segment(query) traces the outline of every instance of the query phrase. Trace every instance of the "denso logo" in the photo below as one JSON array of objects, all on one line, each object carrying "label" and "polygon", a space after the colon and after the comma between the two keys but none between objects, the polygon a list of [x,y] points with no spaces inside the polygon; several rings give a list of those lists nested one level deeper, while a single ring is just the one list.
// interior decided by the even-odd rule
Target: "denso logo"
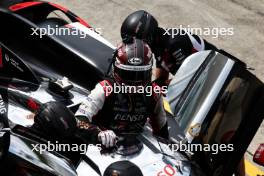
[{"label": "denso logo", "polygon": [[144,119],[144,115],[138,115],[124,114],[118,114],[115,116],[115,120],[130,121],[131,122],[140,121]]},{"label": "denso logo", "polygon": [[139,65],[143,63],[142,59],[140,58],[132,58],[128,59],[128,62],[133,65]]},{"label": "denso logo", "polygon": [[0,114],[3,114],[7,112],[7,109],[5,108],[5,104],[1,95],[0,96]]}]

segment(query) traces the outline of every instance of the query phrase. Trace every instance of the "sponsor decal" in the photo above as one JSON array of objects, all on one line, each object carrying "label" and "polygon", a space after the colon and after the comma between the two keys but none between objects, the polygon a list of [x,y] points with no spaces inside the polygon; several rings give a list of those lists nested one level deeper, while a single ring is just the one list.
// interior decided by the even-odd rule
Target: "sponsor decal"
[{"label": "sponsor decal", "polygon": [[7,111],[4,101],[1,95],[0,96],[0,114],[5,114]]},{"label": "sponsor decal", "polygon": [[26,117],[26,119],[30,120],[34,120],[35,114],[31,113],[32,114],[28,114]]},{"label": "sponsor decal", "polygon": [[24,70],[20,67],[19,63],[9,56],[10,55],[5,54],[5,60],[15,67],[17,69],[22,72],[24,72]]},{"label": "sponsor decal", "polygon": [[128,121],[132,122],[141,121],[143,118],[144,120],[144,115],[140,115],[136,114],[137,115],[125,114],[117,114],[114,119],[117,120]]},{"label": "sponsor decal", "polygon": [[188,131],[191,136],[193,137],[197,137],[199,134],[201,130],[201,124],[199,123],[196,124],[190,127]]},{"label": "sponsor decal", "polygon": [[137,58],[136,57],[128,59],[128,63],[132,64],[133,65],[139,65],[143,63],[143,60],[141,58]]},{"label": "sponsor decal", "polygon": [[169,164],[165,166],[162,171],[158,172],[157,175],[158,176],[175,176],[176,174],[176,169],[173,169],[175,168],[171,165]]}]

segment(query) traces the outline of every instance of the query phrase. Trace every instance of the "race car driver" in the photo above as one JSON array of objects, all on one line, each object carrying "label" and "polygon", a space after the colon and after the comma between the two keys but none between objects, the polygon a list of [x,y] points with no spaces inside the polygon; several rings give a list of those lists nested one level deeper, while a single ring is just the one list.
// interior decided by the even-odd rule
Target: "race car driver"
[{"label": "race car driver", "polygon": [[153,83],[151,83],[152,63],[152,57],[153,55],[149,46],[141,40],[137,39],[133,39],[130,43],[123,43],[118,46],[115,59],[113,63],[113,70],[111,74],[111,78],[104,80],[97,84],[85,101],[80,105],[75,115],[78,120],[79,127],[86,129],[93,133],[88,137],[102,143],[107,148],[112,147],[115,145],[118,134],[127,133],[140,133],[147,120],[152,127],[153,134],[165,138],[169,137],[168,136],[167,120],[163,106],[162,96],[158,91],[154,91],[150,97],[144,92],[111,92],[110,89],[114,90],[114,86],[135,86],[136,88],[150,86],[154,90],[160,89],[160,87]]},{"label": "race car driver", "polygon": [[168,79],[170,73],[174,75],[177,71],[184,59],[193,53],[204,50],[217,50],[217,48],[203,39],[196,35],[191,35],[188,31],[184,31],[180,29],[164,29],[158,26],[157,20],[149,13],[143,10],[139,10],[127,16],[122,24],[121,29],[121,36],[124,42],[128,42],[134,37],[141,39],[147,42],[155,55],[156,61],[156,68],[154,74],[157,80],[155,81],[160,85],[164,85]]}]

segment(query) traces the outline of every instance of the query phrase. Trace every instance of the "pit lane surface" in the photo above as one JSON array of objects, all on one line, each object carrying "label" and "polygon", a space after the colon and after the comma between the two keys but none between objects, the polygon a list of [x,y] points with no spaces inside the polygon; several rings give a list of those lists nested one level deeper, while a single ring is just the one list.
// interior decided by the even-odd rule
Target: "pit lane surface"
[{"label": "pit lane surface", "polygon": [[[120,27],[122,22],[127,15],[135,10],[144,9],[153,14],[157,19],[161,27],[175,28],[181,26],[186,27],[190,24],[190,27],[211,28],[233,28],[233,35],[224,35],[217,37],[211,35],[207,36],[203,35],[202,37],[214,44],[219,48],[222,48],[239,58],[248,64],[248,66],[255,68],[252,72],[258,76],[264,82],[264,12],[264,0],[221,0],[199,0],[201,1],[189,0],[184,1],[176,0],[132,0],[128,1],[120,0],[75,0],[71,1],[67,0],[49,0],[58,3],[70,9],[75,13],[82,17],[91,25],[96,28],[101,28],[101,31],[104,37],[114,44],[117,44],[120,40]],[[252,166],[252,157],[250,154],[254,153],[259,143],[264,143],[264,123],[263,123],[248,150],[246,157],[249,162],[246,163],[251,173],[253,174],[252,168],[264,170],[264,168]],[[264,174],[259,171],[254,173]]]}]

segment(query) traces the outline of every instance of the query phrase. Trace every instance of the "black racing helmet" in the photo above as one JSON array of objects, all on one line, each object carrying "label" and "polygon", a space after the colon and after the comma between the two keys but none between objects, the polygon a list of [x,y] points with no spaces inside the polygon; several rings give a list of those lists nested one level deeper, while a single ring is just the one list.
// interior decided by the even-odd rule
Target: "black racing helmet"
[{"label": "black racing helmet", "polygon": [[51,140],[55,140],[64,139],[66,140],[71,138],[75,136],[75,132],[77,129],[77,123],[74,114],[63,104],[59,102],[50,102],[43,104],[39,110],[37,112],[34,119],[33,129],[37,129],[38,131],[42,133],[46,136]]},{"label": "black racing helmet", "polygon": [[128,15],[126,19],[123,22],[121,28],[121,36],[124,42],[128,42],[129,41],[134,37],[141,39],[145,41],[152,47],[158,28],[158,23],[156,19],[149,13],[143,10],[138,10],[140,11],[133,12],[132,14]]},{"label": "black racing helmet", "polygon": [[151,82],[152,68],[153,61],[152,57],[153,55],[151,50],[147,43],[141,40],[134,38],[133,37],[133,41],[130,43],[126,43],[122,42],[118,47],[116,56],[115,61],[113,64],[113,76],[117,82],[126,84],[127,85],[146,85]]},{"label": "black racing helmet", "polygon": [[103,175],[104,176],[143,176],[142,172],[138,166],[133,163],[129,161],[123,160],[125,161],[118,161],[111,164],[107,167]]}]

